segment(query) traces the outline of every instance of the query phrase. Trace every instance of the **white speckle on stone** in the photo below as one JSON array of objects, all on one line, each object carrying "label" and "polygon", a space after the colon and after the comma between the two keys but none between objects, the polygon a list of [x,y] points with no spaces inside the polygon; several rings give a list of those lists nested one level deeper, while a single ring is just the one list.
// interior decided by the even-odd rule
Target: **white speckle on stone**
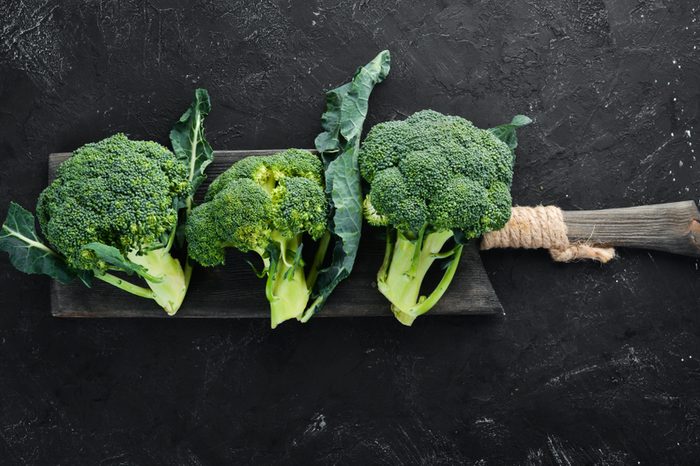
[{"label": "white speckle on stone", "polygon": [[325,415],[318,413],[313,416],[310,424],[306,428],[303,434],[306,437],[313,437],[321,433],[326,429],[327,425]]}]

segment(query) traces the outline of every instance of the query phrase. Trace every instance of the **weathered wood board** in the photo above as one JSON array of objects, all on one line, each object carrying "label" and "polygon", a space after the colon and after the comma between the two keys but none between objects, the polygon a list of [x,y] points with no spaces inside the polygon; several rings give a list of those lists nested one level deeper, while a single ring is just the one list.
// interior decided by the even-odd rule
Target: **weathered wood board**
[{"label": "weathered wood board", "polygon": [[[175,318],[269,318],[269,307],[264,294],[264,284],[253,272],[241,253],[231,250],[225,266],[214,268],[196,267],[188,294]],[[352,276],[340,284],[319,316],[327,317],[374,316],[391,316],[388,303],[376,288],[375,275],[382,261],[385,241],[377,238],[379,230],[365,227],[359,253]],[[133,296],[97,281],[90,290],[78,283],[63,285],[53,282],[51,294],[51,308],[53,316],[92,318],[125,317],[169,317],[150,300]],[[503,313],[475,247],[467,247],[464,252],[461,262],[451,287],[430,314],[455,315],[473,315]],[[277,150],[246,150],[242,151],[215,151],[215,160],[208,169],[208,181],[212,180],[237,160],[248,155],[267,155]],[[49,156],[49,181],[54,178],[56,169],[70,154],[60,153]],[[200,198],[208,185],[206,180],[198,194]]]}]

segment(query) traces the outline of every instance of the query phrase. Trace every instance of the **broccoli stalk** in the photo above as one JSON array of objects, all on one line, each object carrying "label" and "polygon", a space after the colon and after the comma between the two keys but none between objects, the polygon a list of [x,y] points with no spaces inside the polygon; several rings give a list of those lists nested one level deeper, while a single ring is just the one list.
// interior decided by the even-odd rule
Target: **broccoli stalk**
[{"label": "broccoli stalk", "polygon": [[[391,302],[393,313],[400,322],[406,325],[411,325],[416,317],[430,310],[443,294],[449,285],[454,275],[456,268],[453,264],[457,264],[461,255],[463,245],[457,245],[446,253],[441,252],[446,244],[453,236],[453,231],[444,231],[420,234],[414,239],[409,239],[403,233],[391,230],[387,232],[387,244],[383,263],[378,273],[377,278],[378,290]],[[435,260],[450,258],[450,262],[441,281],[433,292],[428,296],[420,295],[422,284],[425,277]],[[394,240],[392,233],[396,236]]]},{"label": "broccoli stalk", "polygon": [[302,242],[302,235],[298,235],[290,239],[279,239],[275,246],[280,253],[276,260],[268,260],[267,267],[266,296],[270,304],[271,318],[271,325],[273,329],[281,322],[298,317],[305,309],[309,299],[310,291],[304,271],[304,262],[300,259],[289,261],[289,252],[293,252],[296,259],[301,254]]},{"label": "broccoli stalk", "polygon": [[[188,286],[187,280],[180,261],[171,255],[168,247],[154,250],[141,255],[132,252],[127,256],[130,261],[145,268],[152,277],[143,277],[152,292],[152,299],[158,304],[170,315],[174,315],[181,305],[185,297]],[[130,290],[122,288],[126,291]]]},{"label": "broccoli stalk", "polygon": [[[135,249],[127,253],[125,258],[117,248],[100,243],[90,243],[83,247],[81,255],[86,258],[94,256],[98,259],[92,273],[98,279],[137,296],[153,300],[163,308],[168,315],[174,315],[182,304],[188,288],[188,281],[180,261],[171,255],[171,251],[175,237],[174,228],[167,243],[164,247],[151,248],[141,252]],[[109,273],[108,270],[113,270],[136,274],[146,282],[148,289]]]}]

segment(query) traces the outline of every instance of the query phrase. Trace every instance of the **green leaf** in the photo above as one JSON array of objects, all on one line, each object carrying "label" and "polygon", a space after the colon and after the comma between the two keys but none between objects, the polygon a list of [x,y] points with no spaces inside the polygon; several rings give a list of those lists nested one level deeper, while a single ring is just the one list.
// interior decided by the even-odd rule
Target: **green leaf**
[{"label": "green leaf", "polygon": [[515,115],[511,122],[507,124],[497,126],[488,130],[489,131],[502,141],[506,143],[513,152],[518,145],[517,141],[516,130],[521,127],[528,125],[533,121],[530,118],[524,115]]},{"label": "green leaf", "polygon": [[515,115],[511,121],[511,125],[515,126],[517,128],[528,125],[533,121],[528,117],[524,115]]},{"label": "green leaf", "polygon": [[84,270],[76,270],[75,272],[76,276],[86,287],[91,288],[92,284],[92,279],[94,278],[94,274],[92,271]]},{"label": "green leaf", "polygon": [[[35,229],[35,220],[33,214],[16,203],[11,202],[6,219],[0,231],[0,250],[7,252],[9,256],[11,264],[20,271],[30,274],[45,274],[63,283],[67,283],[73,280],[79,273],[66,264],[64,258],[45,245],[38,236]],[[80,277],[84,283],[89,284],[89,279],[81,270]]]},{"label": "green leaf", "polygon": [[266,298],[270,303],[275,299],[274,292],[276,278],[277,268],[279,264],[281,256],[281,252],[279,248],[279,244],[275,242],[270,242],[265,251],[264,257],[266,257],[268,261],[266,287]]},{"label": "green leaf", "polygon": [[255,274],[258,278],[263,278],[267,273],[267,269],[265,268],[258,270],[258,269],[250,260],[246,259],[244,259],[244,260],[251,268]]},{"label": "green leaf", "polygon": [[362,194],[357,155],[363,126],[368,110],[368,101],[374,86],[385,79],[390,69],[390,53],[386,50],[380,53],[370,62],[357,70],[350,82],[328,92],[326,96],[326,110],[322,116],[322,127],[324,131],[317,136],[314,144],[324,160],[326,189],[332,203],[330,230],[333,235],[332,255],[331,264],[320,270],[312,292],[313,301],[302,317],[302,321],[306,321],[321,308],[337,285],[351,273],[358,250],[362,225]]},{"label": "green leaf", "polygon": [[188,168],[192,196],[205,177],[205,169],[213,160],[213,150],[205,138],[204,120],[212,108],[208,92],[204,89],[196,89],[194,100],[191,105],[174,126],[169,134],[174,153]]},{"label": "green leaf", "polygon": [[97,242],[92,242],[82,247],[82,250],[89,250],[93,252],[98,259],[130,275],[135,273],[143,278],[156,283],[162,281],[162,277],[156,277],[150,274],[146,268],[138,264],[132,262],[123,256],[121,252],[117,248]]}]

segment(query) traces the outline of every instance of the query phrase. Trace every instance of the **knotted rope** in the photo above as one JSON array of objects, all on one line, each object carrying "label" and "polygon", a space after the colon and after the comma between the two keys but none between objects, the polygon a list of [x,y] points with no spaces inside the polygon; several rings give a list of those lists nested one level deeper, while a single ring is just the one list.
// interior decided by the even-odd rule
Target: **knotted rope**
[{"label": "knotted rope", "polygon": [[484,234],[481,243],[481,250],[496,248],[521,248],[532,249],[543,248],[548,249],[553,260],[559,262],[569,262],[577,260],[590,259],[605,263],[616,257],[614,248],[605,248],[593,246],[584,242],[571,244],[567,236],[567,227],[564,221],[561,209],[554,206],[538,206],[536,207],[513,207],[511,217],[503,229]]}]

